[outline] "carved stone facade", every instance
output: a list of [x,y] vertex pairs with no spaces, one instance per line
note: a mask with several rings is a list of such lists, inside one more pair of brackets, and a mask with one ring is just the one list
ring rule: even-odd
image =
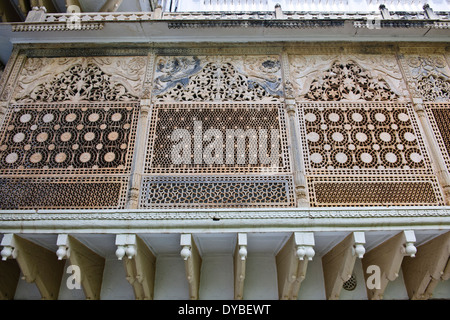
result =
[[15,102],[23,103],[44,102],[68,102],[135,101],[139,100],[143,76],[145,72],[146,62],[143,57],[91,57],[89,58],[31,58],[27,60],[20,75],[14,97]]
[[233,102],[244,101],[278,101],[282,95],[281,72],[280,62],[276,56],[266,56],[262,57],[254,56],[239,57],[229,56],[217,57],[161,57],[157,62],[156,67],[154,95],[157,102],[168,102],[197,101],[202,102],[225,101]]
[[[449,169],[450,162],[447,121],[449,104],[450,69],[445,54],[411,53],[394,52],[390,49],[376,54],[363,54],[353,47],[324,51],[322,47],[308,48],[269,48],[182,49],[172,48],[146,49],[124,51],[117,55],[65,56],[63,49],[53,57],[36,57],[37,49],[20,51],[7,71],[9,79],[0,92],[7,107],[0,137],[0,148],[2,208],[92,208],[262,207],[329,206],[442,205],[448,202],[445,189],[450,182],[435,172]],[[38,199],[24,199],[17,195],[28,185],[44,196]],[[422,100],[428,120],[423,121],[418,112],[417,98]],[[88,202],[75,200],[87,191],[93,198]],[[442,157],[446,168],[436,168],[436,157]],[[430,152],[432,141],[437,141],[438,154]],[[423,127],[427,122],[432,133],[431,138]],[[105,190],[115,190],[104,197]],[[296,108],[289,109],[292,100]]]
[[431,54],[433,55],[404,55],[401,60],[404,68],[409,85],[415,97],[419,97],[428,102],[448,102],[450,98],[449,94],[450,82],[449,76],[450,70],[445,58],[443,55]]

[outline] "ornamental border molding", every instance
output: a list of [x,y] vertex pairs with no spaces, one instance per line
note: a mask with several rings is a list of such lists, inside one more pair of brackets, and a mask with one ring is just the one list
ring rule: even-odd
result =
[[339,41],[331,44],[324,42],[312,43],[290,42],[282,42],[266,43],[258,42],[250,45],[245,43],[205,43],[152,43],[148,44],[124,43],[120,45],[102,44],[73,44],[69,43],[55,44],[41,44],[37,43],[27,44],[16,44],[15,47],[28,57],[91,56],[116,56],[139,55],[146,56],[151,53],[158,55],[240,55],[273,55],[285,52],[289,55],[294,54],[316,55],[325,54],[419,54],[444,54],[449,52],[445,43],[433,43],[429,46],[416,42],[397,44],[367,41],[363,47],[360,43],[351,43]]
[[93,47],[88,47],[88,45],[77,47],[73,47],[67,44],[62,44],[55,47],[51,45],[45,47],[37,46],[28,46],[22,49],[22,53],[28,58],[47,58],[70,57],[79,57],[112,56],[146,56],[153,50],[150,48],[145,48],[137,47],[133,48],[125,47],[111,47],[107,45],[101,46],[96,45]]
[[164,210],[122,210],[121,212],[117,210],[96,210],[96,214],[91,211],[77,210],[78,212],[71,210],[40,210],[32,211],[28,210],[18,211],[0,211],[0,221],[50,221],[59,220],[78,221],[82,222],[96,220],[105,221],[114,220],[137,221],[178,220],[209,220],[214,219],[233,220],[237,219],[242,220],[269,219],[342,219],[342,218],[353,219],[402,218],[432,218],[437,217],[450,218],[450,208],[446,207],[439,207],[434,208],[430,207],[406,208],[374,208],[365,210],[344,208],[335,210],[317,209],[301,209],[245,210],[246,209],[229,210],[225,209],[221,210]]
[[98,30],[102,30],[105,24],[101,23],[83,23],[78,28],[74,28],[69,25],[65,23],[63,24],[59,23],[57,24],[21,24],[12,26],[12,32],[34,32],[57,31],[77,31]]
[[201,28],[234,28],[238,27],[249,28],[261,27],[265,28],[298,29],[323,28],[329,28],[336,27],[343,28],[345,24],[345,20],[326,19],[322,20],[310,20],[288,21],[266,20],[238,20],[234,21],[222,20],[213,21],[209,20],[203,21],[168,21],[168,29],[181,29],[192,28],[196,29]]

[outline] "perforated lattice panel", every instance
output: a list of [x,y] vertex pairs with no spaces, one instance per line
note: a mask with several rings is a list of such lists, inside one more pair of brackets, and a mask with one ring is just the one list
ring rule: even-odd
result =
[[137,104],[56,104],[34,105],[10,105],[1,133],[0,146],[0,173],[5,174],[58,173],[99,174],[115,174],[129,172],[135,139],[138,111]]
[[290,207],[294,205],[294,201],[291,176],[285,176],[239,177],[231,177],[226,177],[148,177],[144,178],[141,193],[141,198],[140,202],[142,208],[176,208],[215,207],[219,208],[228,207]]
[[95,209],[124,208],[128,183],[128,177],[106,177],[98,178],[76,177],[41,177],[19,178],[10,178],[0,177],[0,210],[28,209]]
[[379,104],[358,104],[342,103],[338,104],[326,103],[317,103],[315,104],[302,104],[300,108],[301,120],[304,136],[304,143],[307,150],[306,165],[311,172],[340,174],[354,172],[358,174],[387,172],[392,173],[430,172],[430,163],[411,107],[405,104],[391,104],[387,105]]
[[283,173],[290,172],[289,158],[287,152],[287,141],[284,111],[281,104],[197,104],[191,105],[173,104],[155,105],[152,115],[149,134],[149,142],[146,159],[145,173],[154,174],[179,174],[188,173],[225,174],[229,173],[238,174],[263,173],[269,171],[275,173]]
[[443,203],[440,189],[431,168],[431,164],[411,106],[407,104],[393,103],[304,103],[299,106],[300,124],[310,200],[312,206],[362,206],[407,205],[437,205]]
[[426,111],[430,120],[431,126],[434,133],[442,154],[446,163],[446,167],[450,169],[450,103],[434,103],[432,104],[426,104]]
[[443,199],[441,195],[437,181],[432,177],[425,177],[421,178],[411,177],[395,178],[381,177],[310,177],[307,180],[309,191],[311,206],[316,207],[359,206],[392,206],[425,205],[443,205]]
[[42,104],[30,104],[10,105],[0,135],[0,210],[19,209],[75,209],[88,208],[93,209],[124,208],[126,199],[130,172],[133,153],[139,109],[136,103],[62,103]]

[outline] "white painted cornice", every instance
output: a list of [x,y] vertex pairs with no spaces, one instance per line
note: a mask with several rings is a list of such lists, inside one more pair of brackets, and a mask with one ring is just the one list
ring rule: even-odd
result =
[[43,233],[50,232],[67,232],[80,233],[84,232],[101,233],[134,232],[199,232],[241,232],[262,230],[266,232],[275,231],[334,231],[357,230],[394,230],[405,228],[413,228],[417,230],[450,229],[450,207],[373,207],[371,208],[336,208],[284,209],[226,209],[152,210],[46,210],[32,211],[28,210],[10,211],[0,211],[0,233],[29,232]]
[[348,13],[306,12],[285,12],[280,18],[272,12],[191,12],[171,13],[165,12],[158,16],[154,12],[144,13],[122,13],[83,13],[78,16],[77,27],[70,23],[72,15],[66,14],[46,14],[36,21],[28,19],[23,23],[0,24],[0,35],[8,39],[13,43],[81,43],[85,42],[108,43],[135,42],[139,43],[154,42],[184,42],[188,41],[203,42],[207,41],[220,42],[290,41],[448,41],[450,24],[449,13],[443,12],[431,19],[424,13],[412,12],[392,15],[387,19],[379,12]]

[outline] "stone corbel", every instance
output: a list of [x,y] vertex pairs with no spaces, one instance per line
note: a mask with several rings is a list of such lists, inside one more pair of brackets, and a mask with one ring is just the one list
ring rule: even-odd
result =
[[384,4],[381,4],[379,7],[379,9],[381,13],[383,19],[391,19],[391,16],[389,11]]
[[159,3],[154,10],[154,19],[162,19],[163,14],[162,7]]
[[234,298],[237,300],[243,300],[244,283],[246,271],[247,247],[247,234],[243,233],[239,233],[237,237],[237,242],[235,250],[234,261]]
[[0,263],[0,300],[10,300],[14,299],[14,297],[20,276],[20,269],[16,260],[15,261],[16,255],[15,246],[13,234],[5,234],[0,245],[4,246],[1,252],[2,260]]
[[189,295],[191,300],[198,300],[199,292],[200,272],[202,260],[194,240],[191,234],[181,234],[180,243],[181,248],[180,254],[183,259],[185,263],[186,278],[188,282],[189,288]]
[[429,5],[430,4],[425,4],[423,7],[423,8],[425,12],[426,17],[431,20],[436,20],[440,18],[435,14],[433,10]]
[[116,244],[118,248],[116,254],[119,260],[123,259],[128,282],[133,286],[134,293],[137,300],[149,300],[153,299],[154,295],[155,269],[156,258],[142,239],[136,235],[126,234],[120,234],[116,236]]
[[363,232],[353,232],[323,256],[322,261],[326,293],[326,298],[330,300],[338,299],[344,283],[349,280],[352,274],[356,258],[363,258],[365,251],[364,245],[365,243],[365,236]]
[[315,254],[313,247],[314,245],[314,234],[310,232],[300,233],[302,232],[295,232],[276,256],[278,284],[279,298],[285,300],[285,299],[296,300],[302,282],[305,278],[307,269],[308,261],[312,260]]
[[64,268],[64,262],[57,259],[55,253],[28,240],[13,234],[6,234],[1,241],[4,247],[1,253],[3,261],[9,258],[16,259],[25,280],[30,283],[35,283],[40,293],[43,300],[57,300],[58,296]]
[[87,300],[99,300],[101,289],[103,276],[103,272],[105,264],[105,259],[90,249],[75,238],[67,234],[59,234],[57,240],[57,244],[58,248],[56,254],[59,260],[68,259],[71,265],[77,266],[80,271],[79,279],[85,294]]
[[[394,281],[399,275],[401,265],[404,257],[406,256],[415,257],[417,250],[414,244],[416,240],[414,232],[411,230],[401,232],[379,245],[375,248],[366,253],[362,261],[364,270],[374,266],[380,271],[380,278],[376,281],[377,285],[372,288],[367,287],[367,293],[368,299],[375,300],[382,299],[385,290],[389,282],[390,281]],[[364,272],[365,277],[367,282],[370,275],[369,273]]]
[[415,258],[405,257],[402,264],[402,271],[406,289],[411,300],[423,300],[431,298],[435,288],[440,281],[448,280],[450,273],[450,231],[425,243],[417,248],[417,253]]
[[280,4],[278,2],[275,6],[275,18],[278,19],[283,19],[284,17],[282,9]]

